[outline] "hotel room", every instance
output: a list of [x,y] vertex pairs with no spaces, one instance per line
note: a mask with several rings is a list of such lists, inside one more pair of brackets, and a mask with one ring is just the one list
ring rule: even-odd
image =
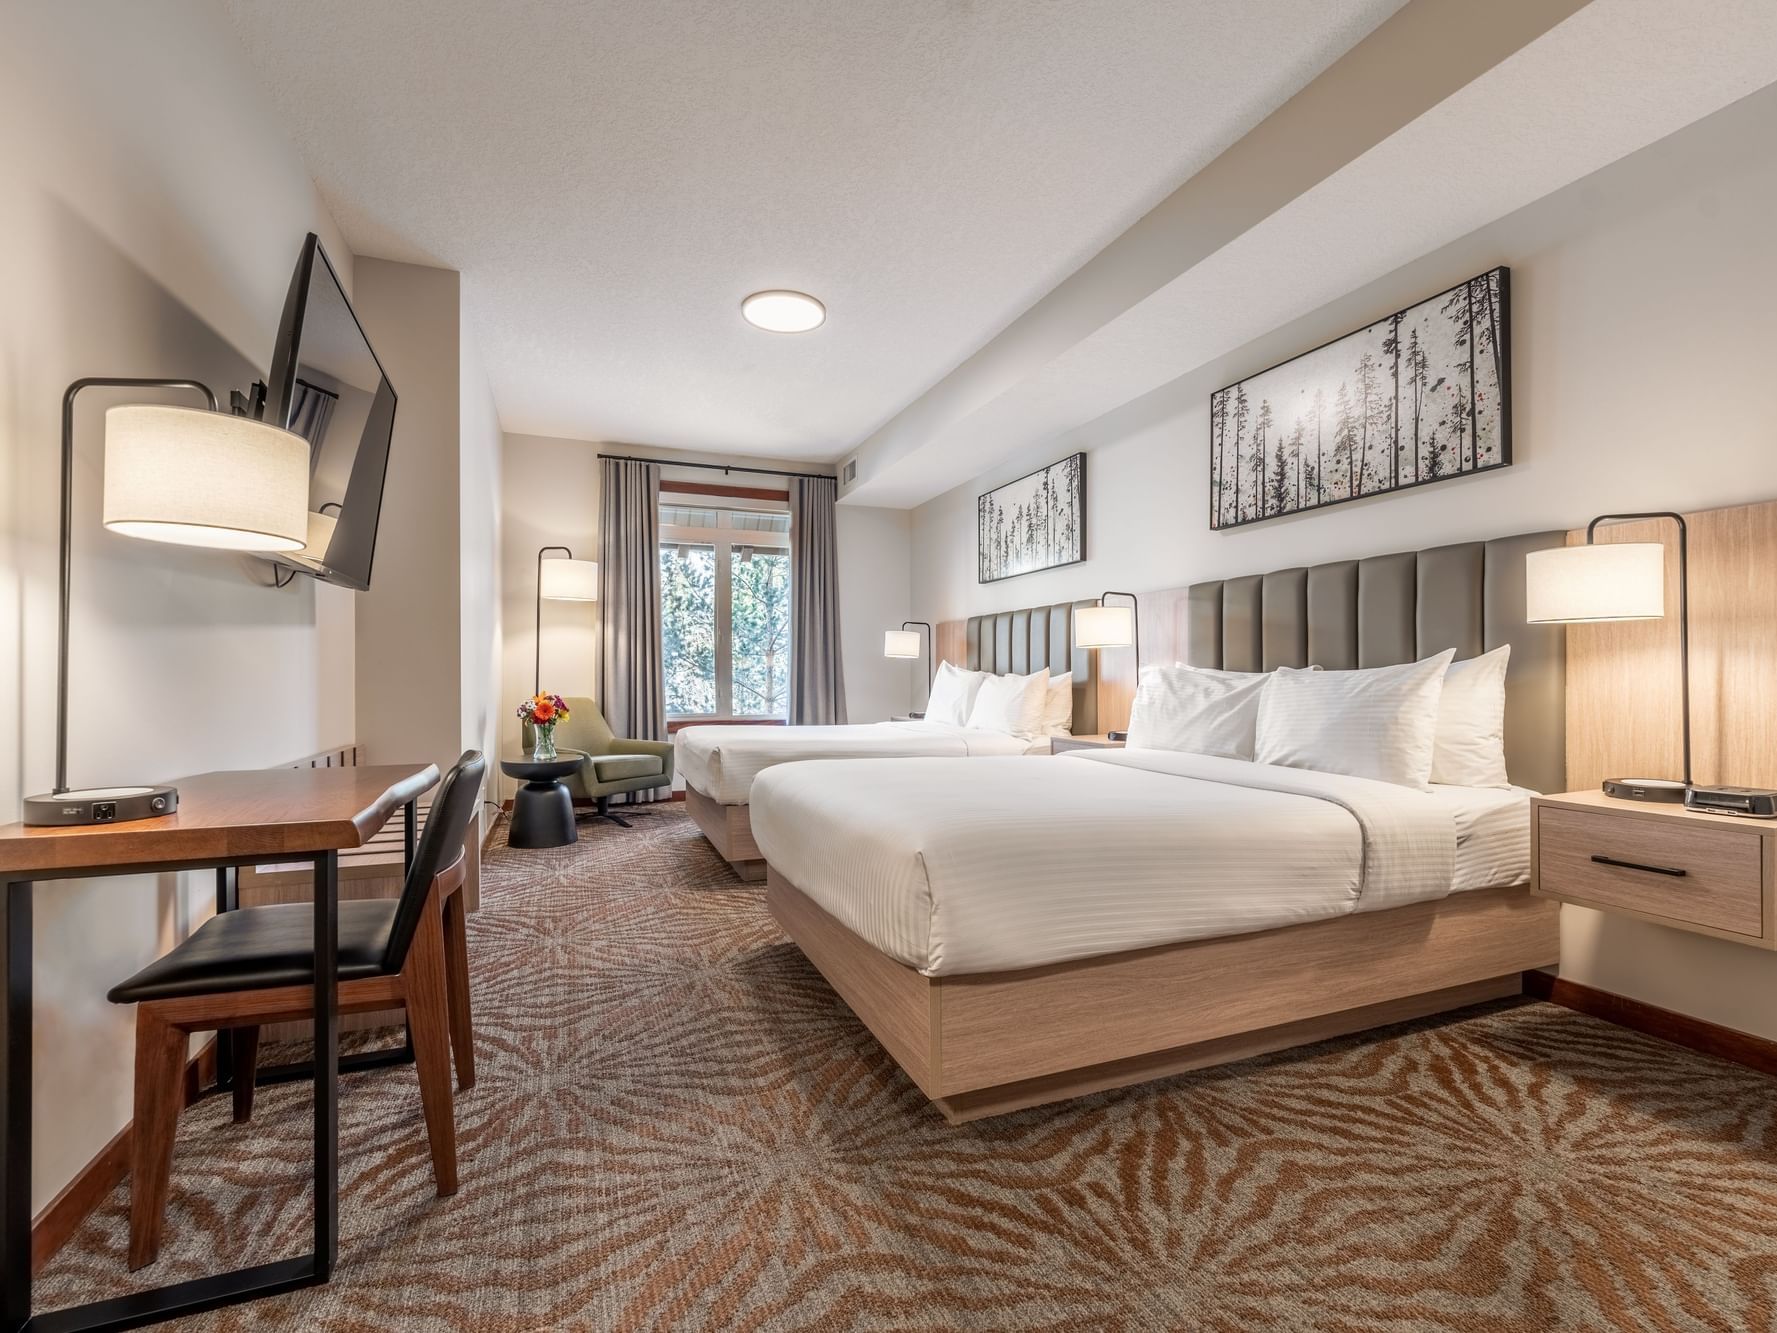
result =
[[642,1329],[1763,1330],[1777,1328],[1777,29],[1763,0],[1355,0],[620,4],[605,0],[15,0],[0,7],[0,541],[0,1003],[0,1329]]

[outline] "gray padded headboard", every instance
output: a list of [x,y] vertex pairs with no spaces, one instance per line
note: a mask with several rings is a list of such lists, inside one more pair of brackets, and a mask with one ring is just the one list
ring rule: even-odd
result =
[[1097,606],[1095,598],[1081,601],[969,617],[966,623],[966,665],[969,669],[999,673],[1029,674],[1047,667],[1054,674],[1073,671],[1073,733],[1094,735],[1099,729],[1095,651],[1074,646],[1073,615],[1075,608]]
[[1191,665],[1246,671],[1270,670],[1281,665],[1348,669],[1404,663],[1454,647],[1458,660],[1510,643],[1505,739],[1508,773],[1514,783],[1544,792],[1565,791],[1565,628],[1525,623],[1525,553],[1566,544],[1567,532],[1556,530],[1194,584],[1188,589],[1188,660]]

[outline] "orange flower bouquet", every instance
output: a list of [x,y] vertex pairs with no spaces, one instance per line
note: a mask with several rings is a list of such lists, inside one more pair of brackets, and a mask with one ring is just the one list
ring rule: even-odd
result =
[[561,695],[550,693],[539,693],[521,703],[516,710],[519,718],[533,728],[532,758],[542,760],[554,759],[558,756],[553,738],[555,725],[569,716],[568,705]]

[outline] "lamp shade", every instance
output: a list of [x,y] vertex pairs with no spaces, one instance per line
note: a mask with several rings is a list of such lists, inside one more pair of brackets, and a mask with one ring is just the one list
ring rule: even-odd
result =
[[301,436],[254,419],[219,412],[174,406],[137,404],[114,406],[107,411],[103,507],[104,527],[123,535],[175,544],[259,552],[295,552],[304,549],[309,537],[309,444]]
[[884,657],[896,659],[918,659],[921,655],[921,640],[917,631],[891,630],[884,633]]
[[1087,648],[1126,647],[1134,644],[1134,611],[1131,606],[1112,606],[1082,607],[1074,611],[1074,646]]
[[1664,614],[1665,549],[1660,543],[1601,543],[1537,550],[1526,555],[1526,619],[1532,623],[1562,623],[1662,618]]
[[338,521],[336,515],[311,511],[307,515],[307,539],[303,548],[298,554],[305,559],[317,563],[324,561]]
[[542,598],[551,600],[598,601],[598,565],[596,561],[562,558],[541,561],[539,573],[539,591]]

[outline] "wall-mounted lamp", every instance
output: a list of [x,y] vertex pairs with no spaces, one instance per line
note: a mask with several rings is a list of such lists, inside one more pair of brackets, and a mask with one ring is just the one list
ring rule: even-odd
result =
[[1665,546],[1660,543],[1595,543],[1595,532],[1602,523],[1670,518],[1677,524],[1679,567],[1679,624],[1683,743],[1683,779],[1607,778],[1603,791],[1619,798],[1665,803],[1682,802],[1692,782],[1688,630],[1688,530],[1683,516],[1671,511],[1602,515],[1588,524],[1586,544],[1529,552],[1526,557],[1526,618],[1529,623],[1572,624],[1663,618],[1665,613]]
[[[536,626],[534,694],[540,691],[541,602],[545,599],[588,602],[597,602],[599,594],[599,568],[596,562],[574,558],[572,551],[564,546],[547,546],[540,549],[537,556]],[[544,561],[544,554],[559,551],[564,558],[553,561]]]
[[[916,631],[922,626],[926,632],[925,643],[930,646],[933,642],[935,632],[928,622],[904,621],[900,630],[884,631],[884,658],[902,660],[917,660],[922,654],[921,636]],[[935,679],[935,651],[928,653],[929,666],[928,683]]]
[[177,806],[177,791],[172,787],[118,786],[72,790],[67,785],[67,711],[72,555],[73,428],[75,399],[88,387],[112,387],[192,390],[202,394],[208,409],[146,404],[115,405],[106,412],[102,522],[109,531],[145,540],[234,551],[291,553],[303,549],[308,535],[309,444],[302,437],[252,418],[218,412],[215,394],[200,382],[182,379],[91,377],[74,381],[64,394],[62,418],[56,760],[53,792],[24,798],[24,823],[34,826],[119,822],[171,813]]

